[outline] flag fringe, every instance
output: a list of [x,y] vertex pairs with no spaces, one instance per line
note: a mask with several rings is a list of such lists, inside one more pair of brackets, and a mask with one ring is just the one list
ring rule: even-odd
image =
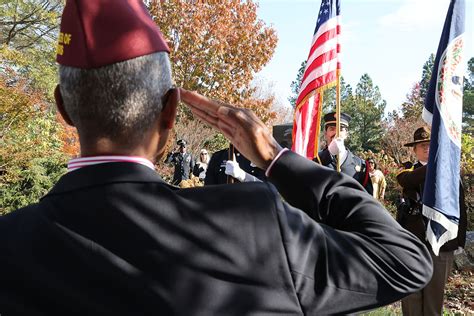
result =
[[[445,215],[428,206],[423,205],[422,213],[428,220],[426,235],[426,239],[430,244],[434,253],[437,257],[439,254],[439,249],[447,242],[451,240],[456,238],[458,233],[458,225],[449,220]],[[431,221],[436,222],[445,228],[447,231],[437,238],[435,234],[431,228]]]

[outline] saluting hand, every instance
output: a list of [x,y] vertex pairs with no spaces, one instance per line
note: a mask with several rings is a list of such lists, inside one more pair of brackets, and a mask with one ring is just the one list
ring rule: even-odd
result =
[[226,138],[246,157],[261,169],[266,170],[272,161],[282,148],[273,137],[270,131],[256,115],[251,110],[239,108],[217,101],[209,99],[197,93],[180,88],[181,100],[189,106],[194,116],[195,116],[223,133]]

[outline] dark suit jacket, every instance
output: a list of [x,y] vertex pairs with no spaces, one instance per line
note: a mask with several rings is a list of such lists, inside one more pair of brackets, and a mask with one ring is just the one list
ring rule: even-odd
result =
[[[367,192],[371,195],[373,194],[373,188],[366,162],[364,160],[357,156],[347,149],[347,157],[344,161],[341,166],[341,172],[353,178],[361,184]],[[326,148],[318,153],[319,161],[315,157],[314,161],[319,162],[323,165],[332,169],[335,170],[337,169],[336,158],[330,154],[329,150]]]
[[423,287],[431,277],[431,260],[425,247],[415,236],[400,227],[382,206],[366,193],[353,179],[316,164],[291,152],[283,154],[273,167],[270,179],[290,204],[283,201],[271,183],[250,183],[178,189],[165,183],[155,172],[139,164],[127,163],[112,163],[90,166],[66,174],[40,202],[9,214],[0,218],[0,314],[5,315],[249,315],[317,315],[355,312],[390,303]]
[[[426,227],[421,213],[422,209],[422,195],[423,193],[427,167],[422,165],[420,162],[417,162],[397,175],[397,180],[403,189],[403,195],[405,199],[410,199],[413,205],[418,205],[419,209],[419,214],[413,215],[407,215],[403,217],[402,225],[408,230],[413,233],[430,247],[429,243],[426,240]],[[440,249],[440,251],[451,251],[455,250],[459,247],[464,247],[466,238],[467,222],[467,214],[463,188],[461,184],[459,190],[460,194],[459,198],[460,212],[460,216],[458,228],[458,237],[447,242]]]

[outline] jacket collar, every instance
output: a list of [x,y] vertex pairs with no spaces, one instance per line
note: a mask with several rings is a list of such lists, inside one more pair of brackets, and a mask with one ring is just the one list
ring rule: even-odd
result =
[[77,190],[80,189],[112,183],[137,182],[150,182],[167,184],[159,175],[159,174],[147,167],[136,163],[124,162],[114,162],[88,166],[68,173],[62,176],[52,189],[44,198],[49,196]]

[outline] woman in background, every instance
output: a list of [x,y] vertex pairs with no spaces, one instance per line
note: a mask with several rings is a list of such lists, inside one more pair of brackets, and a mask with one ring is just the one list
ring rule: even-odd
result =
[[368,159],[368,166],[369,176],[370,176],[373,187],[373,197],[380,201],[384,200],[384,196],[386,187],[386,182],[384,174],[379,169],[378,171],[377,166],[373,158],[369,158],[371,159]]
[[206,149],[201,149],[198,161],[195,165],[193,171],[193,175],[199,178],[201,180],[200,181],[204,182],[209,161],[209,155]]

